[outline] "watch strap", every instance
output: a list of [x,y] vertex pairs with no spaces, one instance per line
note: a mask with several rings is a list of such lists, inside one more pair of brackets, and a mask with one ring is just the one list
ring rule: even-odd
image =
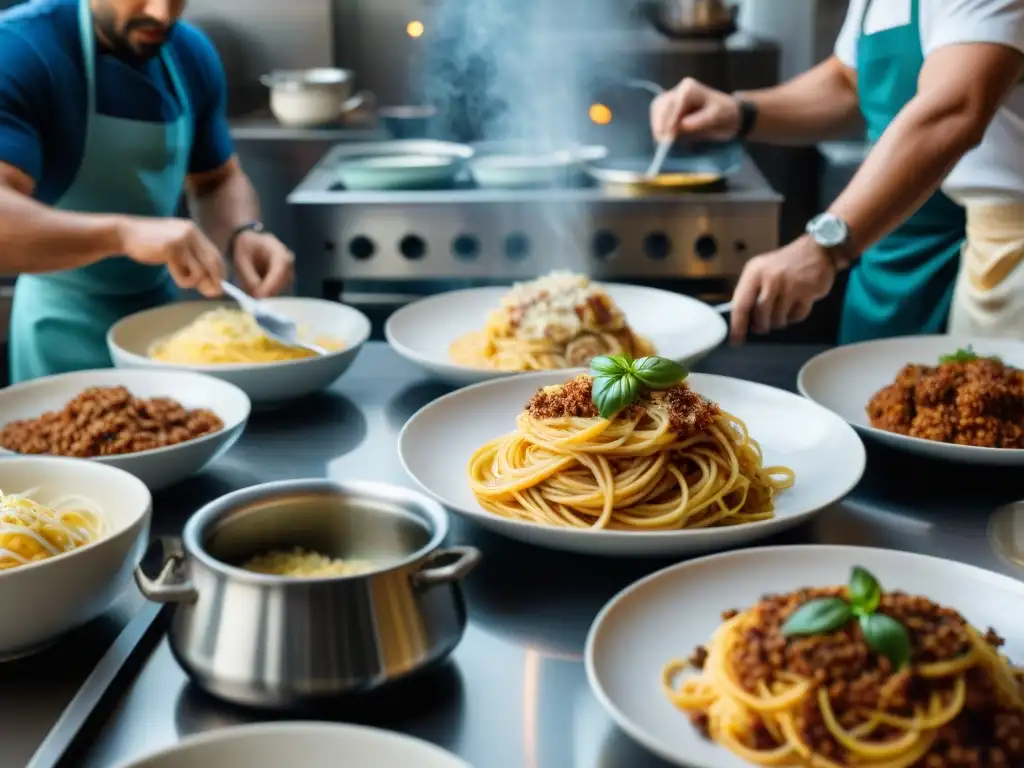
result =
[[755,128],[759,113],[757,105],[749,100],[741,99],[737,99],[739,108],[740,118],[739,126],[736,137],[737,140],[744,140],[749,137]]
[[231,233],[227,241],[226,252],[229,258],[233,259],[235,254],[235,249],[238,238],[245,232],[263,233],[265,230],[264,225],[258,221],[251,221],[235,228]]

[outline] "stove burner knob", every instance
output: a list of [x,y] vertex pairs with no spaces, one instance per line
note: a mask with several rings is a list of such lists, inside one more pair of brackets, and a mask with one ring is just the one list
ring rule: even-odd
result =
[[702,260],[707,261],[714,259],[718,251],[718,245],[716,239],[710,235],[705,235],[698,238],[694,245],[694,250],[697,257]]
[[375,252],[375,245],[373,241],[367,237],[363,236],[358,236],[349,241],[349,251],[353,258],[360,260],[366,260],[372,257]]
[[426,254],[427,247],[425,242],[421,237],[413,235],[408,235],[401,240],[399,247],[401,252],[404,257],[410,260],[417,260],[423,258]]
[[606,230],[602,230],[595,235],[593,242],[593,253],[596,258],[603,260],[611,258],[619,248],[619,239],[613,232]]
[[519,261],[528,257],[530,253],[530,242],[527,236],[523,233],[514,233],[507,236],[505,240],[505,252],[507,257],[514,261]]
[[475,236],[469,235],[461,235],[456,237],[452,244],[452,251],[456,258],[463,260],[470,260],[475,258],[479,255],[480,245],[480,241]]
[[672,248],[671,241],[667,235],[663,232],[651,232],[644,238],[643,245],[644,252],[649,258],[660,261],[666,259],[671,253]]

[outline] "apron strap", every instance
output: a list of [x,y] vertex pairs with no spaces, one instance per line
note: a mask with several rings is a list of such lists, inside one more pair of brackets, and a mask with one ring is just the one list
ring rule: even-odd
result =
[[88,114],[94,114],[96,110],[95,65],[96,45],[94,24],[89,0],[79,0],[78,14],[79,20],[79,32],[84,61],[84,70],[86,81],[88,110]]

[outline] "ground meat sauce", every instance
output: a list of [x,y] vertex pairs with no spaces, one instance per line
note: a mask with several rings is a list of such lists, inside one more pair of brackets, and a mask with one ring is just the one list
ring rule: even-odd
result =
[[[705,399],[683,383],[670,388],[649,393],[620,413],[622,417],[632,420],[640,419],[649,405],[656,403],[667,410],[671,429],[683,438],[708,429],[721,412],[717,405]],[[592,400],[592,377],[583,374],[561,385],[543,388],[536,393],[525,408],[534,419],[549,419],[573,417],[582,418],[596,418],[600,416]]]
[[0,429],[0,447],[22,454],[44,454],[84,458],[132,453],[177,444],[223,429],[224,424],[216,414],[206,409],[188,410],[175,400],[163,397],[147,399],[135,397],[125,387],[89,388],[70,401],[62,410],[44,413],[39,418],[12,422]]
[[872,426],[889,432],[941,442],[970,446],[1024,449],[1024,373],[993,359],[978,359],[965,362],[948,362],[935,367],[908,365],[901,370],[893,383],[876,393],[868,403],[866,411]]
[[[759,681],[771,681],[777,672],[788,671],[828,686],[831,705],[841,724],[850,729],[866,720],[865,711],[884,709],[897,715],[912,716],[914,707],[926,707],[935,685],[948,692],[949,681],[931,681],[914,676],[909,668],[895,673],[888,659],[869,650],[856,621],[829,635],[787,639],[780,630],[786,619],[808,600],[830,596],[845,596],[845,588],[824,588],[764,597],[756,607],[757,626],[747,630],[728,662],[744,689],[756,694]],[[937,741],[927,755],[915,765],[927,768],[1021,768],[1024,764],[1024,714],[1001,707],[985,671],[973,668],[966,673],[967,701],[960,715],[940,730]],[[967,653],[971,647],[963,617],[922,597],[895,592],[883,595],[878,611],[901,621],[911,634],[912,665],[954,659]],[[846,750],[835,742],[821,718],[815,695],[804,703],[796,718],[801,740],[816,753],[841,764],[853,764]],[[757,728],[755,748],[770,749],[777,745],[767,729]],[[882,726],[872,735],[872,740],[898,736],[897,731]],[[695,726],[706,735],[707,717],[699,713],[692,718]],[[990,628],[983,638],[995,648],[1004,643]],[[694,655],[703,662],[707,652],[699,646]],[[725,621],[737,612],[731,611],[722,615]]]

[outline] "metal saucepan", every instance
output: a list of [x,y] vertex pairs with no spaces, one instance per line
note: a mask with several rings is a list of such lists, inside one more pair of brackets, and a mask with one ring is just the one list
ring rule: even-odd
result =
[[[176,604],[169,633],[171,652],[199,687],[222,699],[247,706],[281,708],[314,704],[345,694],[370,691],[447,658],[459,642],[466,626],[466,608],[458,585],[477,565],[481,553],[472,547],[440,548],[448,530],[448,517],[441,505],[416,492],[382,484],[304,480],[269,483],[232,493],[200,509],[187,523],[181,541],[165,545],[165,563],[159,575],[151,579],[140,566],[134,573],[141,592],[152,601]],[[298,547],[333,557],[370,561],[380,567],[359,575],[309,579],[256,574],[238,567],[254,555]]]
[[473,149],[467,145],[433,140],[395,140],[391,141],[347,144],[337,148],[334,155],[339,160],[332,170],[338,184],[348,190],[406,190],[450,186],[474,154]]
[[469,163],[470,171],[477,185],[484,188],[532,188],[564,185],[580,172],[584,163],[600,161],[608,156],[608,149],[602,146],[585,146],[546,151],[538,150],[536,142],[522,141],[493,141],[473,144],[474,156]]
[[674,39],[724,39],[737,31],[738,5],[730,5],[720,0],[640,0],[636,8],[640,15],[647,19],[661,34]]
[[608,159],[587,164],[583,167],[591,177],[606,187],[625,190],[636,193],[648,193],[653,194],[697,190],[704,191],[725,185],[730,177],[738,171],[743,161],[743,152],[740,144],[735,142],[694,144],[688,145],[687,154],[667,158],[658,175],[651,177],[646,174],[651,162],[649,157],[622,159]]
[[261,82],[270,89],[270,107],[273,114],[282,124],[293,127],[316,127],[334,122],[344,115],[369,104],[373,96],[367,92],[354,93],[355,74],[350,70],[331,68],[317,68],[302,70],[278,70],[262,77]]

